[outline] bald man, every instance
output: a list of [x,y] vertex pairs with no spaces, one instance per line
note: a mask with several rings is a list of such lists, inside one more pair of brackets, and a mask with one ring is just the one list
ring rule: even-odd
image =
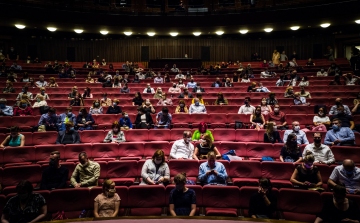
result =
[[335,167],[328,181],[328,186],[331,188],[338,184],[343,184],[346,188],[347,193],[354,194],[360,194],[360,168],[356,167],[354,161],[350,159],[345,159],[347,160],[344,160],[342,165],[340,166]]

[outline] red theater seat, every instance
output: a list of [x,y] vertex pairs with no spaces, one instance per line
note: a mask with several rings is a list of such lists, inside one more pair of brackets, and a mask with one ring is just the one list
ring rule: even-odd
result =
[[35,145],[52,145],[56,143],[58,133],[55,131],[48,131],[46,132],[34,132],[32,135],[32,144]]
[[143,129],[132,129],[134,130],[130,130],[124,131],[126,140],[127,142],[131,142],[148,141],[149,139],[149,130]]
[[248,143],[247,144],[247,156],[251,159],[261,160],[263,156],[271,157],[275,160],[279,158],[280,151],[278,151],[276,147],[274,149],[273,144],[269,143],[260,143],[250,142]]
[[[120,206],[118,216],[124,216],[125,214],[125,208],[127,208],[128,204],[128,187],[124,186],[115,186],[116,192],[119,196],[121,200],[120,201]],[[100,194],[104,192],[103,191],[102,187],[94,187],[90,189],[90,194],[89,199],[90,197],[90,202],[94,202],[95,198]]]
[[[246,144],[241,142],[221,142],[220,147],[221,149],[219,151],[222,155],[230,150],[234,150],[237,156],[242,157],[243,157],[247,156],[246,149]],[[218,147],[217,147],[218,149],[220,148]]]
[[238,212],[237,208],[239,207],[238,202],[239,204],[239,188],[235,186],[203,186],[203,202],[206,207],[205,210],[205,215],[210,216],[229,216],[234,217],[238,216]]
[[346,159],[347,159],[351,158],[356,164],[360,163],[360,158],[358,154],[359,154],[360,148],[358,147],[337,146],[336,146],[332,146],[331,149],[337,162],[342,162]]
[[199,162],[196,160],[179,160],[171,159],[168,164],[170,169],[170,173],[171,177],[174,177],[176,174],[185,172],[187,177],[188,178],[196,182],[196,178],[198,177],[199,171]]
[[144,143],[140,142],[127,142],[125,143],[121,143],[119,146],[119,152],[120,160],[128,159],[137,160],[142,159],[144,155]]
[[312,222],[316,219],[316,215],[321,211],[322,207],[321,197],[319,192],[307,190],[303,190],[289,189],[284,188],[279,190],[278,210],[280,210],[282,215],[282,219],[293,221]]
[[128,190],[129,190],[128,201],[128,205],[131,209],[130,210],[130,216],[160,216],[162,213],[162,208],[166,206],[165,197],[165,187],[161,185],[144,185],[140,186],[130,186]]
[[95,124],[98,125],[99,129],[103,129],[104,128],[108,129],[110,128],[111,130],[111,127],[114,121],[118,121],[120,118],[120,116],[116,114],[105,114],[105,112],[104,110],[104,114],[92,115],[95,121]]
[[29,131],[31,130],[33,126],[37,125],[38,122],[40,117],[34,116],[13,116],[12,119],[12,124],[13,126],[17,126],[23,131]]
[[170,153],[170,146],[169,142],[165,141],[158,141],[156,142],[146,142],[144,145],[144,155],[146,159],[150,159],[154,154],[156,150],[160,149],[165,153],[166,154],[164,155],[168,157]]
[[259,161],[244,160],[242,161],[231,161],[230,164],[230,170],[228,174],[232,179],[234,187],[235,186],[241,187],[244,186],[257,186],[258,184],[258,179],[261,178],[261,165]]
[[64,145],[56,144],[58,145],[50,145],[52,146],[44,145],[39,145],[35,146],[35,159],[39,164],[48,163],[49,161],[50,153],[54,151],[59,151],[60,153],[60,160],[62,160],[64,156]]
[[261,162],[262,177],[265,177],[271,179],[272,185],[277,188],[288,187],[288,188],[292,187],[292,185],[290,181],[291,176],[294,171],[295,167],[293,163],[279,162],[270,162],[264,161],[266,162]]
[[171,129],[170,136],[170,141],[177,141],[175,140],[183,139],[183,135],[184,131],[191,131],[192,133],[194,132],[190,130],[192,129],[184,128],[180,128],[178,129]]
[[224,129],[218,128],[213,130],[213,136],[215,141],[219,141],[223,142],[224,141],[228,141],[232,142],[235,141],[235,130],[233,129]]
[[92,144],[92,156],[96,162],[96,160],[101,161],[99,160],[106,161],[112,161],[118,158],[119,151],[119,144],[115,143],[96,143]]
[[78,157],[79,153],[85,151],[90,159],[91,156],[92,158],[91,144],[69,144],[64,146],[64,155],[60,155],[64,158],[61,158],[69,162],[78,162]]
[[[258,136],[258,131],[254,129],[237,129],[235,133],[236,134],[235,139],[236,137],[236,141],[243,142],[257,142],[259,141]],[[262,141],[263,139],[259,140]]]
[[169,141],[171,140],[170,131],[169,129],[150,129],[148,133],[149,133],[149,141]]
[[83,143],[99,143],[103,142],[104,139],[107,133],[103,130],[85,130],[83,131],[79,131],[80,135],[80,141]]
[[136,176],[137,177],[141,175],[138,171],[138,164],[136,160],[122,160],[120,161],[109,161],[107,164],[107,172],[106,177],[113,180],[114,181],[116,185],[120,186],[129,186],[134,184]]
[[3,156],[4,162],[6,162],[4,166],[26,165],[30,164],[36,160],[35,155],[35,147],[29,146],[25,146],[23,147],[7,147],[3,149]]
[[[70,180],[72,173],[73,173],[76,166],[76,164],[72,162],[60,162],[61,166],[63,166],[67,168],[69,173],[68,172],[68,176],[67,180],[68,180],[67,184],[70,185]],[[48,163],[44,163],[41,167],[41,175],[44,170],[44,169],[48,167],[49,165]]]
[[[227,114],[223,111],[218,111],[218,113],[213,113],[209,114],[209,120],[213,120],[211,122],[211,128],[226,128],[226,123],[228,123],[228,119]],[[212,112],[214,112],[213,110]]]

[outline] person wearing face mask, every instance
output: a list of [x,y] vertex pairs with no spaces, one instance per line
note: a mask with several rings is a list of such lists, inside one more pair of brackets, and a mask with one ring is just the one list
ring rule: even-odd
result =
[[[266,100],[266,104],[269,105],[273,106],[279,103],[278,102],[278,101],[275,96],[275,93],[269,93],[269,95],[267,99]],[[262,100],[264,100],[263,98]],[[269,112],[271,112],[270,110]]]
[[75,126],[76,122],[76,115],[72,113],[72,107],[67,107],[69,108],[66,108],[65,112],[59,115],[58,118],[58,126],[59,131],[62,131],[66,129],[65,124],[70,121],[70,122],[74,123]]
[[150,84],[147,84],[147,86],[143,91],[143,93],[148,94],[155,94],[155,92],[154,88],[151,87]]
[[199,141],[199,144],[195,147],[193,157],[193,159],[198,160],[203,159],[207,159],[207,156],[208,152],[213,151],[215,154],[217,159],[221,158],[221,155],[219,151],[215,145],[213,143],[212,136],[209,135],[205,133],[203,136],[201,141]]
[[10,49],[7,53],[7,57],[6,55],[7,60],[14,60],[18,61],[19,60],[19,56],[18,52],[13,48],[15,47],[10,47]]
[[341,120],[341,126],[344,127],[349,127],[351,130],[356,131],[355,128],[355,124],[352,116],[344,113],[344,106],[340,105],[339,104],[337,114],[332,116],[331,119],[332,120],[336,118],[340,120]]
[[320,172],[317,166],[314,166],[313,164],[315,160],[314,155],[309,151],[307,151],[307,152],[303,159],[304,162],[296,167],[290,179],[290,181],[296,189],[297,188],[306,189],[313,188],[322,189],[322,180]]
[[215,100],[214,105],[228,105],[228,100],[224,98],[224,96],[222,92],[219,92],[218,94],[218,98]]
[[329,117],[326,115],[325,110],[327,108],[323,107],[320,107],[318,111],[318,114],[314,116],[313,121],[314,125],[312,129],[312,131],[327,131],[327,126],[330,126],[331,123]]
[[225,167],[221,162],[217,162],[216,159],[216,155],[214,151],[210,151],[207,155],[207,162],[202,163],[199,168],[199,171],[198,178],[202,185],[226,185],[227,183],[226,181],[228,177]]
[[282,148],[280,154],[280,161],[283,162],[301,162],[302,160],[302,156],[300,148],[297,142],[297,138],[296,134],[291,133],[293,134],[288,135],[286,142],[285,140],[285,144]]
[[344,78],[346,86],[347,85],[358,85],[359,83],[359,78],[352,73],[348,73],[341,76]]
[[178,87],[177,87],[176,83],[173,83],[172,88],[171,86],[168,90],[168,93],[173,94],[177,94],[181,93],[181,89]]
[[302,97],[311,99],[311,97],[310,92],[306,91],[305,92],[305,87],[301,86],[303,87],[300,87],[300,92],[296,92],[295,94],[298,94]]
[[359,92],[353,102],[354,106],[354,107],[351,112],[355,114],[360,114],[360,92]]
[[161,77],[161,73],[159,71],[157,75],[154,79],[154,84],[163,84],[164,83],[164,79]]
[[271,111],[272,113],[272,109],[271,106],[267,104],[267,100],[266,98],[262,98],[260,107],[261,109],[261,114],[264,115],[268,115]]
[[0,116],[13,116],[13,107],[9,106],[6,105],[7,101],[5,98],[0,98]]
[[15,93],[15,89],[13,87],[13,83],[11,81],[7,80],[6,83],[6,85],[4,89],[3,88],[3,93]]
[[200,141],[202,140],[204,135],[206,134],[206,135],[210,136],[211,140],[214,141],[214,138],[212,133],[208,128],[207,124],[204,122],[200,122],[197,130],[195,130],[192,136],[192,141]]
[[264,142],[267,143],[283,143],[282,138],[281,140],[280,135],[278,131],[276,126],[273,122],[269,122],[267,125],[266,132],[264,134]]
[[300,87],[305,87],[309,86],[309,84],[308,77],[306,76],[304,76],[301,80],[298,85]]
[[290,86],[288,87],[287,87],[285,92],[284,95],[285,98],[294,98],[294,93],[293,88],[294,87]]
[[158,113],[156,117],[156,120],[155,129],[160,128],[169,129],[171,124],[172,119],[172,115],[168,113],[170,112],[169,111],[167,107],[163,107],[161,112]]
[[197,85],[197,83],[195,82],[193,78],[192,78],[191,77],[190,82],[187,83],[186,88],[195,88]]
[[164,96],[162,96],[163,93],[161,88],[159,87],[158,87],[153,97],[155,99],[160,99]]
[[19,104],[19,106],[15,106],[13,110],[13,116],[32,116],[33,114],[33,107],[32,109],[31,104],[28,104],[28,101],[23,99],[22,99]]
[[231,82],[230,78],[226,78],[224,83],[224,87],[234,87],[232,83]]
[[185,75],[180,72],[175,76],[175,80],[185,80],[186,79]]
[[300,125],[298,121],[294,121],[292,124],[293,129],[291,130],[287,130],[284,132],[284,136],[283,141],[285,142],[287,141],[287,137],[291,134],[295,134],[297,137],[297,142],[299,145],[304,144],[309,144],[309,142],[306,136],[305,132],[300,129]]
[[75,96],[75,98],[71,100],[69,105],[72,106],[84,106],[84,102],[83,97],[80,93],[77,93]]
[[[119,124],[121,128],[121,130],[128,130],[133,128],[133,125],[131,121],[127,112],[122,112],[122,118],[119,119]],[[124,139],[125,141],[125,138]]]
[[329,130],[326,134],[324,142],[325,144],[330,146],[334,145],[343,146],[354,146],[355,144],[355,136],[353,132],[350,128],[346,127],[342,127],[342,123],[340,119],[336,118],[332,120],[332,130]]
[[64,188],[67,186],[66,183],[68,178],[68,174],[69,170],[64,166],[60,164],[60,152],[58,151],[54,151],[50,153],[50,155],[49,166],[45,168],[42,174],[42,176],[40,186],[40,190],[51,190]]
[[186,177],[186,173],[180,173],[174,176],[174,178],[175,188],[171,190],[169,198],[169,211],[172,217],[173,216],[194,216],[196,212],[196,195],[194,190],[186,187],[186,183],[187,179]]
[[273,215],[276,210],[277,203],[277,199],[275,195],[273,194],[272,189],[272,185],[270,179],[266,178],[260,178],[258,182],[258,191],[255,193],[250,197],[249,206],[249,217],[254,218],[259,218],[266,219],[275,217]]
[[[97,186],[98,184],[98,180],[100,176],[100,167],[99,163],[92,161],[89,160],[87,153],[83,151],[79,153],[78,158],[79,158],[79,162],[75,168],[74,172],[72,173],[71,180],[70,180],[73,187],[77,188],[84,187],[90,187]],[[79,182],[77,182],[77,179],[79,179]]]
[[138,113],[137,115],[134,123],[136,127],[136,129],[147,129],[151,128],[153,124],[153,120],[152,117],[149,112],[146,111],[144,107],[138,107]]
[[[112,88],[113,86],[113,82],[112,84],[111,78],[105,78],[106,81],[104,82],[102,86],[104,88],[108,88],[106,87]],[[117,82],[118,84],[120,83],[118,82]]]
[[56,109],[51,107],[52,108],[49,108],[47,113],[41,115],[40,119],[39,120],[38,125],[34,127],[34,131],[36,128],[36,132],[38,130],[39,126],[44,126],[47,132],[48,131],[58,131],[58,127],[57,122],[58,124],[58,118],[56,114]]
[[103,218],[110,217],[117,217],[119,212],[120,202],[121,200],[119,196],[116,192],[115,186],[115,182],[109,179],[105,179],[103,185],[102,190],[103,188],[103,192],[97,196],[94,200],[94,209],[93,213],[95,218],[99,218],[99,217]]
[[16,126],[14,126],[10,128],[10,135],[8,135],[0,145],[0,148],[5,148],[6,146],[13,147],[23,147],[25,144],[25,136],[19,133],[19,128]]
[[154,107],[151,103],[150,99],[146,99],[142,106],[145,110],[146,113],[155,114],[156,112]]
[[163,151],[159,149],[160,150],[156,150],[151,159],[146,160],[142,167],[141,174],[141,181],[140,185],[163,185],[168,183],[170,179],[170,170],[168,165],[165,161],[165,155]]
[[183,98],[186,99],[193,98],[193,95],[189,92],[187,88],[184,88],[183,91],[183,93],[179,93],[181,94],[177,97],[179,98]]
[[33,185],[29,181],[25,180],[21,180],[16,186],[16,190],[17,194],[9,199],[4,207],[2,216],[1,217],[1,223],[23,223],[27,222],[31,223],[36,222],[42,222],[47,214],[47,205],[45,200],[42,195],[37,193],[33,193]]
[[256,92],[270,92],[270,91],[266,86],[265,88],[261,82],[259,82],[259,86],[256,90]]
[[324,70],[323,66],[320,70],[321,71],[318,71],[316,76],[319,77],[327,77],[328,75],[328,73]]
[[222,87],[223,86],[222,82],[221,82],[219,77],[217,77],[215,82],[210,86],[212,87],[216,87],[214,88]]
[[184,100],[179,100],[179,103],[175,110],[175,113],[178,114],[183,113],[187,114],[188,113],[188,109],[186,105]]
[[353,160],[349,159],[345,159],[342,164],[334,168],[334,169],[331,174],[327,183],[329,187],[329,188],[333,188],[337,185],[341,185],[342,184],[344,185],[346,189],[346,193],[351,194],[360,194],[360,168],[355,166],[355,164]]
[[47,93],[45,93],[46,89],[43,87],[40,88],[40,93],[39,93],[35,96],[34,100],[37,100],[38,96],[43,96],[44,98],[44,100],[50,100],[50,99]]
[[91,130],[93,129],[92,125],[95,124],[95,120],[93,118],[91,114],[88,114],[85,108],[81,108],[76,119],[76,126],[80,131],[87,130]]
[[173,159],[193,159],[194,146],[191,142],[191,132],[189,131],[184,131],[183,135],[183,139],[180,139],[174,142],[174,143],[172,146],[170,153],[170,158]]
[[178,84],[177,82],[177,87],[181,89],[185,89],[186,88],[187,89],[183,81],[183,79],[179,79]]
[[78,92],[78,90],[77,86],[75,86],[71,89],[73,90],[68,94],[68,99],[74,99]]
[[286,114],[284,112],[280,111],[280,105],[278,104],[277,103],[274,107],[274,111],[269,113],[267,122],[274,122],[274,123],[277,127],[278,130],[285,130],[287,129]]
[[120,93],[130,93],[130,88],[129,88],[127,83],[126,82],[120,90]]
[[195,98],[193,99],[194,103],[190,105],[189,110],[189,114],[206,114],[207,112],[204,104],[200,103],[200,99],[199,98]]
[[336,98],[335,103],[335,105],[334,105],[330,108],[329,115],[337,115],[339,110],[338,109],[338,108],[341,104],[344,108],[344,113],[348,115],[351,115],[351,112],[348,106],[347,105],[343,105],[342,103],[342,99],[340,98]]
[[90,107],[89,114],[95,115],[93,114],[103,114],[103,109],[101,105],[100,100],[96,100],[92,103],[94,104]]
[[162,98],[160,98],[157,104],[157,106],[172,106],[173,104],[172,100],[171,98],[167,98],[166,95],[166,94],[164,91],[162,94]]
[[311,152],[314,156],[314,163],[327,164],[329,165],[335,162],[335,159],[333,154],[331,150],[328,146],[321,143],[322,137],[321,133],[319,132],[315,132],[313,135],[314,142],[311,144],[307,145],[304,149],[303,154],[303,158],[305,157],[307,152]]
[[58,132],[57,141],[56,139],[56,144],[80,144],[80,136],[78,132],[74,128],[74,123],[70,121],[69,121],[65,123],[65,129]]
[[22,97],[22,95],[27,95],[30,100],[33,100],[33,94],[30,92],[28,92],[28,87],[26,86],[24,86],[22,90],[23,91],[19,93],[16,99],[16,100],[20,100]]
[[238,114],[247,114],[249,115],[254,113],[255,109],[255,107],[250,104],[251,100],[251,98],[249,97],[245,97],[244,104],[245,105],[242,105],[239,109]]
[[107,97],[107,93],[103,93],[102,96],[101,100],[100,101],[100,105],[103,107],[107,107],[112,105],[112,101],[111,99]]
[[250,115],[250,123],[253,124],[249,127],[252,129],[254,129],[259,130],[264,128],[265,121],[264,117],[261,113],[261,107],[259,106],[258,105],[254,111],[254,113]]
[[104,140],[102,141],[105,143],[119,143],[124,142],[126,141],[125,137],[124,132],[119,129],[121,129],[119,124],[116,120],[112,125],[112,130],[109,131],[106,136]]
[[22,67],[15,62],[14,62],[9,69],[12,70],[21,71],[22,69]]
[[298,92],[294,94],[294,98],[293,101],[294,105],[306,105],[306,106],[310,104],[311,103],[306,102],[306,98],[299,95],[301,94]]
[[200,83],[197,83],[197,86],[193,88],[192,92],[195,93],[201,93],[205,92],[205,89],[200,86]]
[[117,99],[115,99],[114,98],[113,103],[112,105],[108,107],[106,114],[118,114],[122,113],[122,110],[120,106],[119,107],[119,102],[121,102]]
[[42,87],[46,87],[48,85],[47,81],[44,80],[44,76],[42,75],[39,76],[39,81],[38,81],[35,83],[37,87],[41,88]]

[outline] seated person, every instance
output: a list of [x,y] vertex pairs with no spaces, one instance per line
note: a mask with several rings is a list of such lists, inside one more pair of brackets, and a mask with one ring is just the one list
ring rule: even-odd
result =
[[335,159],[333,154],[331,150],[328,146],[321,143],[322,136],[320,132],[315,132],[313,135],[314,143],[310,144],[307,145],[304,149],[303,154],[303,158],[304,158],[307,152],[311,152],[314,156],[314,163],[327,164],[329,165],[335,162]]
[[271,105],[268,105],[265,97],[261,99],[261,105],[260,103],[261,113],[263,115],[268,115],[271,111],[272,113],[272,109]]
[[[351,112],[355,114],[360,114],[360,94],[359,92],[356,98],[355,98],[353,102],[354,106],[354,107]],[[1,100],[0,98],[0,102],[1,104]]]
[[300,95],[299,91],[298,93],[295,93],[294,96],[294,101],[293,99],[294,105],[308,105],[310,104],[306,102],[306,98],[301,96]]
[[341,120],[341,126],[343,127],[347,127],[351,129],[351,130],[355,130],[355,124],[352,116],[350,115],[345,114],[344,110],[344,106],[340,105],[339,105],[337,109],[337,114],[332,116],[331,119],[332,120],[336,118],[340,120]]
[[162,89],[163,88],[159,87],[156,89],[156,91],[153,97],[154,99],[158,99],[162,98],[162,92],[163,94]]
[[91,93],[91,89],[88,87],[87,86],[84,90],[84,93],[82,94],[82,98],[92,99],[93,98],[93,94]]
[[27,101],[23,99],[20,102],[19,106],[14,106],[13,112],[13,116],[32,116],[33,114],[33,110],[31,106],[32,105],[29,105]]
[[228,100],[224,98],[223,94],[221,93],[223,92],[219,92],[218,95],[218,97],[214,103],[214,105],[228,105]]
[[157,104],[159,106],[172,106],[173,104],[172,100],[171,98],[167,98],[166,95],[166,93],[164,92],[162,92],[162,98],[160,98]]
[[264,68],[266,69],[260,73],[260,77],[263,78],[270,78],[276,76],[276,73],[272,71],[268,71],[270,70],[268,68]]
[[151,94],[155,94],[155,92],[154,88],[151,87],[149,83],[148,82],[147,86],[143,91],[143,93]]
[[194,98],[194,104],[191,104],[189,110],[189,114],[206,114],[207,112],[205,107],[202,103],[201,105],[199,98]]
[[216,159],[216,155],[214,151],[210,151],[207,155],[207,162],[200,164],[199,170],[199,174],[198,178],[202,185],[226,185],[226,181],[228,176],[226,170],[224,166],[221,162],[217,162]]
[[40,120],[39,118],[38,126],[37,124],[36,129],[40,126],[44,126],[47,132],[48,131],[56,131],[58,130],[57,126],[58,118],[56,114],[56,109],[51,107],[46,114],[41,115]]
[[245,105],[242,105],[239,109],[238,114],[253,114],[255,110],[255,107],[250,104],[251,100],[250,97],[245,97],[244,104]]
[[85,108],[81,108],[78,115],[76,119],[76,125],[79,131],[87,130],[91,130],[93,129],[92,125],[95,124],[95,120],[93,118],[91,114],[88,114]]
[[[250,83],[250,79],[248,74],[246,73],[245,73],[242,78],[240,82],[243,83]],[[250,89],[252,92],[253,90],[256,91],[252,88],[254,87],[256,87],[256,83],[255,82],[252,82],[252,85],[248,87],[248,93]],[[253,84],[255,83],[255,86]]]
[[293,88],[294,87],[291,86],[287,87],[285,92],[284,95],[285,98],[294,98],[295,97],[294,93]]
[[230,78],[226,78],[224,84],[223,82],[224,87],[234,87],[233,82],[232,84]]
[[313,165],[313,164],[315,160],[314,155],[309,151],[308,150],[303,160],[304,162],[296,167],[290,179],[290,181],[293,185],[294,187],[298,187],[302,189],[315,188],[323,187],[322,186],[322,180],[320,172],[318,169],[318,167]]
[[216,158],[221,158],[221,155],[217,148],[214,146],[213,141],[210,136],[211,135],[204,134],[201,141],[200,142],[195,148],[193,156],[193,159],[197,160],[202,159],[207,159],[207,156],[208,152],[213,151],[215,152]]
[[161,73],[159,71],[157,75],[154,79],[154,83],[157,84],[163,84],[164,83],[164,79],[161,77]]
[[100,100],[94,100],[92,106],[90,107],[89,114],[93,115],[96,114],[103,114],[103,109],[101,105]]
[[270,92],[270,91],[266,86],[265,88],[261,82],[259,82],[259,86],[256,90],[256,92]]
[[124,133],[120,130],[120,126],[118,122],[116,120],[112,125],[112,130],[109,131],[106,136],[104,140],[102,141],[105,143],[119,143],[124,142],[126,141]]
[[123,112],[122,114],[122,118],[119,119],[119,124],[121,128],[121,130],[128,130],[133,128],[133,125],[130,118],[129,117],[128,113],[127,112]]
[[179,100],[179,105],[176,107],[175,112],[176,114],[183,113],[188,113],[188,109],[186,105],[184,100]]
[[299,83],[298,86],[301,87],[305,87],[309,86],[308,76],[307,78],[307,76],[303,76],[303,77]]
[[312,129],[312,131],[327,131],[327,126],[330,126],[331,123],[329,118],[326,114],[325,112],[325,108],[324,107],[320,107],[318,110],[318,114],[314,116],[313,120],[314,126]]
[[136,127],[136,129],[147,129],[151,128],[153,124],[153,120],[151,114],[147,112],[146,111],[144,107],[138,107],[138,113],[137,115],[134,123]]
[[172,118],[171,114],[169,114],[169,111],[167,107],[163,107],[161,112],[158,113],[156,117],[155,129],[158,128],[160,128],[169,129],[171,124]]
[[78,132],[74,129],[74,125],[73,122],[69,121],[65,123],[65,130],[59,131],[58,134],[56,142],[56,144],[80,144],[80,136]]
[[273,106],[279,103],[278,102],[278,101],[275,96],[275,93],[269,93],[269,96],[266,100],[266,104],[269,105]]
[[79,158],[79,162],[75,168],[74,172],[72,174],[71,179],[71,183],[75,188],[96,186],[98,185],[98,181],[100,174],[100,166],[97,162],[91,161],[89,160],[86,152],[80,152],[78,158]]
[[23,95],[27,95],[29,100],[33,100],[33,94],[30,92],[28,92],[28,86],[24,86],[22,90],[23,91],[19,93],[16,99],[17,100],[21,100]]
[[72,107],[68,107],[67,109],[66,107],[66,111],[58,116],[58,127],[59,131],[61,131],[65,130],[65,124],[70,121],[71,122],[74,124],[76,123],[76,115],[72,113]]
[[16,190],[17,194],[9,199],[3,209],[3,213],[1,217],[1,223],[12,223],[33,222],[38,222],[43,221],[47,214],[47,207],[46,202],[43,196],[39,194],[33,192],[33,186],[30,182],[25,180],[21,180],[16,186]]
[[193,88],[192,92],[195,93],[201,93],[205,92],[204,87],[203,89],[200,85],[202,84],[198,83],[197,82],[197,86],[194,88]]
[[77,93],[74,98],[70,101],[70,106],[84,106],[84,103],[82,95],[79,93]]
[[250,123],[253,124],[249,127],[252,129],[254,129],[259,130],[264,128],[265,123],[265,119],[263,115],[261,113],[261,107],[259,106],[257,106],[253,114],[250,115]]
[[355,143],[355,136],[353,132],[350,128],[346,127],[342,127],[341,124],[342,124],[340,119],[335,118],[332,122],[332,130],[329,130],[326,134],[325,138],[324,143],[329,146],[335,145],[342,146],[353,146]]
[[15,89],[13,88],[13,84],[12,82],[8,80],[7,82],[6,80],[6,85],[4,89],[3,88],[3,93],[15,93]]
[[172,189],[170,193],[169,200],[169,211],[172,217],[173,216],[194,216],[196,212],[196,198],[195,191],[192,189],[186,187],[186,183],[187,179],[186,177],[186,173],[180,173],[174,176],[174,182],[176,186],[176,188]]
[[212,87],[216,87],[214,88],[222,87],[222,82],[221,84],[220,78],[217,77],[215,82],[210,86]]
[[140,184],[141,185],[152,185],[161,184],[161,186],[164,182],[168,182],[170,179],[170,170],[168,165],[166,161],[165,160],[165,155],[163,151],[159,149],[157,150],[156,150],[151,159],[146,160],[142,167],[141,176],[142,180]]
[[295,134],[297,137],[297,143],[300,144],[309,144],[309,142],[304,131],[302,130],[300,130],[300,125],[298,121],[293,121],[292,126],[293,127],[292,130],[287,130],[284,132],[284,136],[283,141],[286,142],[289,134]]
[[194,132],[192,136],[192,141],[198,141],[202,139],[205,134],[209,135],[212,141],[214,141],[214,139],[213,135],[211,131],[207,129],[208,127],[206,123],[205,122],[201,122],[199,125],[198,129],[194,131]]
[[301,151],[299,147],[297,141],[297,135],[292,133],[288,135],[287,140],[281,150],[280,155],[280,161],[283,162],[293,162],[291,163],[297,162],[301,162],[302,160],[302,156]]
[[323,66],[320,70],[320,71],[317,72],[316,76],[319,77],[324,77],[328,76],[328,73],[324,70]]
[[250,86],[247,88],[247,92],[255,92],[257,89],[256,84],[257,86],[256,82],[252,82]]
[[359,207],[356,202],[350,199],[346,198],[346,194],[347,192],[345,187],[341,185],[336,185],[333,189],[333,196],[325,200],[321,213],[318,214],[316,219],[314,223],[331,222],[359,222],[360,216],[359,211]]
[[352,73],[350,72],[351,73],[344,74],[342,75],[345,80],[345,84],[348,85],[358,85],[359,81],[359,78]]
[[60,165],[60,152],[58,151],[54,151],[50,153],[50,157],[49,166],[45,168],[42,174],[42,176],[40,186],[40,190],[51,190],[64,188],[67,186],[66,184],[68,177],[68,175],[69,169],[62,165]]
[[179,98],[185,98],[183,99],[193,98],[193,96],[190,92],[189,93],[187,88],[184,88],[183,90],[183,94],[182,92],[178,97]]
[[179,79],[178,84],[177,82],[177,87],[181,89],[185,89],[186,87],[182,79]]
[[123,87],[120,89],[120,93],[130,93],[130,90],[127,83],[125,83]]
[[360,168],[356,167],[354,161],[350,159],[345,159],[342,165],[335,167],[330,176],[327,184],[328,184],[329,188],[333,188],[337,185],[343,185],[346,189],[346,193],[351,194],[360,194]]
[[14,126],[10,128],[10,135],[7,136],[2,143],[1,142],[0,148],[11,147],[21,147],[25,146],[25,136],[19,133],[19,128],[16,126]]
[[269,113],[267,123],[272,122],[274,122],[278,130],[283,130],[287,129],[286,115],[285,113],[280,111],[280,105],[278,104],[277,103],[274,107],[274,111]]
[[187,83],[186,88],[195,88],[197,85],[197,83],[193,81],[195,80],[192,78],[191,77],[190,82]]
[[282,138],[281,140],[280,135],[278,131],[276,126],[273,122],[269,122],[267,125],[266,132],[264,134],[264,142],[267,143],[283,143]]
[[46,106],[48,106],[47,102],[45,101],[43,96],[41,95],[37,96],[37,97],[36,101],[32,107],[35,108]]
[[306,64],[306,66],[315,66],[315,64],[312,60],[312,58],[309,58]]
[[266,178],[260,178],[259,181],[259,187],[257,192],[253,194],[250,198],[249,205],[249,217],[254,218],[272,218],[277,206],[277,200],[276,196],[272,193],[272,185],[270,179]]
[[132,105],[135,106],[142,106],[142,105],[144,101],[142,98],[141,94],[140,92],[136,92],[135,95],[135,96],[132,101]]
[[74,99],[78,92],[78,90],[77,86],[75,86],[71,89],[73,90],[68,94],[68,99]]
[[107,93],[103,93],[102,97],[103,96],[100,100],[100,103],[102,107],[107,107],[112,105],[112,101],[111,99],[107,97]]
[[58,87],[59,87],[54,77],[50,77],[49,79],[49,83],[48,87],[53,87],[51,88]]
[[301,92],[300,90],[300,92],[296,92],[295,94],[299,94],[302,98],[303,97],[311,99],[311,97],[310,92],[306,91],[305,92],[305,87],[301,86],[303,87],[300,87]]
[[191,101],[191,104],[194,104],[195,102],[196,97],[198,99],[199,99],[200,104],[204,104],[202,105],[208,104],[204,101],[202,93],[196,93],[195,98],[194,97]]
[[174,142],[171,149],[170,154],[170,159],[193,159],[194,146],[193,145],[191,142],[191,132],[189,131],[184,131],[183,135],[183,139],[180,139]]
[[145,110],[146,112],[151,114],[155,114],[155,109],[153,105],[151,103],[150,99],[146,99],[142,106]]
[[168,90],[168,93],[173,94],[177,94],[181,93],[181,89],[178,87],[176,83],[173,83],[172,88],[171,86]]
[[6,105],[7,101],[6,99],[2,98],[0,98],[0,116],[12,116],[13,114],[13,107],[9,106]]
[[39,96],[43,96],[45,100],[50,100],[50,98],[46,92],[45,94],[46,89],[43,87],[40,88],[40,93],[36,94],[35,98],[33,99],[36,100]]
[[348,115],[351,115],[351,112],[348,106],[343,104],[341,98],[336,98],[335,103],[335,105],[334,105],[330,108],[329,115],[337,115],[338,113],[338,108],[341,104],[344,108],[344,113]]
[[106,114],[118,114],[122,113],[122,110],[120,106],[118,106],[119,102],[119,100],[118,99],[114,99],[113,102],[113,104],[112,105],[108,107]]
[[97,218],[102,217],[100,218],[109,217],[117,217],[119,212],[120,202],[120,198],[118,194],[116,193],[115,184],[112,180],[108,179],[105,179],[102,188],[102,193],[98,195],[97,196],[94,200],[94,209],[93,213],[95,218]]
[[93,78],[90,76],[92,75],[88,75],[86,80],[84,81],[87,83],[94,83],[95,82]]

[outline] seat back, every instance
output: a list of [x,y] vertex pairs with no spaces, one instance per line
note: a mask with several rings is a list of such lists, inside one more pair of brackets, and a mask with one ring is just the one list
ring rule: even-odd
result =
[[196,160],[179,160],[171,159],[168,164],[170,169],[170,173],[172,177],[178,174],[179,173],[185,172],[187,177],[197,177],[199,173],[199,162]]
[[239,188],[235,186],[219,186],[207,185],[203,187],[203,203],[206,207],[223,208],[236,208],[240,205],[238,205],[239,201]]

